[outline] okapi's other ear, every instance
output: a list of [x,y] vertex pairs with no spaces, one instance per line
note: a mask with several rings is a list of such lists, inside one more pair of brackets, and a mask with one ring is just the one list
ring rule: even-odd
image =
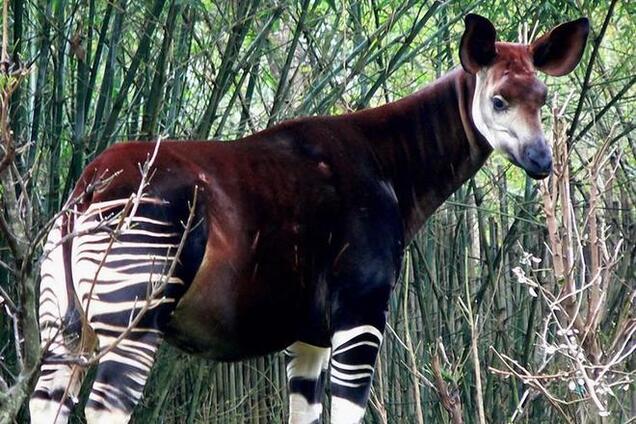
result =
[[535,41],[530,46],[530,52],[535,68],[549,75],[556,76],[562,76],[572,71],[579,62],[583,54],[589,32],[589,21],[586,17],[559,25],[543,36]]
[[460,46],[460,61],[465,71],[475,75],[482,67],[488,66],[496,58],[496,50],[495,46],[496,36],[496,30],[490,21],[486,18],[476,14],[468,14],[465,18],[465,31],[461,39]]

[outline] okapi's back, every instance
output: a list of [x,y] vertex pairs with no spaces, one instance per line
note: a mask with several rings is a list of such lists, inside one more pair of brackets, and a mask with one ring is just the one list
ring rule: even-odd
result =
[[[197,150],[193,146],[188,148],[176,142],[161,142],[155,153],[156,143],[146,142],[130,142],[113,145],[98,156],[87,166],[79,179],[71,198],[80,198],[80,204],[85,206],[93,202],[107,201],[126,198],[133,194],[138,192],[142,178],[144,165],[148,166],[145,177],[147,185],[143,190],[147,194],[160,197],[179,193],[182,189],[202,184],[196,165],[187,159],[185,152],[191,154]],[[91,191],[88,196],[84,196],[86,189],[92,186],[100,189]]]

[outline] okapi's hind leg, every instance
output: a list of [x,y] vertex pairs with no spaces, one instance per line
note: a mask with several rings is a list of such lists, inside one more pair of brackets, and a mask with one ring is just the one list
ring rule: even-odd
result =
[[[162,330],[185,286],[181,276],[181,262],[177,256],[183,237],[183,230],[163,218],[158,207],[141,204],[129,226],[124,227],[116,236],[96,225],[101,215],[97,213],[106,210],[112,203],[94,204],[80,217],[76,219],[75,228],[81,235],[73,240],[73,273],[88,321],[97,336],[99,357],[95,377],[85,409],[87,423],[127,423],[143,393],[144,387],[154,362],[156,352],[163,338]],[[89,228],[97,228],[96,232],[89,232]]]
[[[162,339],[161,334],[157,332],[141,331],[125,338],[101,358],[98,364],[96,374],[85,410],[86,419],[89,424],[105,423],[112,424],[127,423],[143,393],[144,387],[153,365],[156,351]],[[107,346],[114,342],[114,337],[99,335],[100,345]]]
[[78,399],[77,397],[85,374],[85,369],[78,365],[72,365],[57,361],[69,357],[74,353],[66,347],[63,334],[50,327],[43,331],[53,330],[55,333],[51,339],[43,338],[50,347],[44,355],[39,378],[29,404],[31,423],[65,423]]
[[329,361],[330,349],[316,346],[302,342],[296,342],[288,347],[285,351],[287,358],[287,372],[289,395],[289,424],[306,424],[319,422],[322,411],[322,400]]
[[51,230],[44,248],[45,255],[42,261],[40,290],[39,323],[41,333],[42,363],[39,378],[29,404],[32,423],[65,423],[75,403],[85,372],[82,367],[62,362],[79,351],[80,334],[81,324],[73,300],[68,298],[66,287],[67,270],[63,258],[63,248],[60,242],[62,237],[61,230],[63,219],[59,218]]

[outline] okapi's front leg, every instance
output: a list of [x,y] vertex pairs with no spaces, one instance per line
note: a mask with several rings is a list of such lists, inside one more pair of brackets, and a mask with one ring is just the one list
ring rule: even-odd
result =
[[[359,423],[364,416],[372,383],[375,365],[382,341],[387,316],[390,293],[398,274],[402,253],[401,228],[391,224],[396,222],[395,216],[385,210],[374,220],[369,219],[374,216],[369,212],[366,218],[372,221],[361,228],[369,228],[365,233],[359,227],[334,265],[331,304],[332,351],[330,363],[331,424],[348,424]],[[352,228],[356,228],[355,222]]]
[[335,324],[337,329],[332,336],[332,354],[330,364],[331,409],[331,424],[350,424],[359,423],[364,416],[372,382],[376,360],[382,341],[386,318],[386,308],[374,308],[371,304],[368,310],[363,306],[366,300],[361,300],[361,306],[357,309],[351,309],[350,313],[358,315],[356,320],[344,319]]
[[331,359],[330,381],[331,393],[331,424],[351,424],[360,422],[364,415],[369,396],[376,360],[383,337],[382,330],[373,325],[360,325],[349,329],[337,331],[332,338],[333,352]]
[[285,351],[287,358],[287,370],[289,397],[289,424],[307,424],[319,422],[322,411],[322,399],[324,391],[326,375],[329,364],[330,349],[301,342],[296,342],[288,347]]

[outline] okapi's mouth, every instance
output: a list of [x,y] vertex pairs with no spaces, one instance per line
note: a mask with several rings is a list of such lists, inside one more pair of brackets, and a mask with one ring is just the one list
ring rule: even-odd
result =
[[526,170],[525,169],[526,174],[533,179],[537,180],[541,180],[544,179],[550,175],[551,171],[549,171],[542,173],[534,173],[530,171]]

